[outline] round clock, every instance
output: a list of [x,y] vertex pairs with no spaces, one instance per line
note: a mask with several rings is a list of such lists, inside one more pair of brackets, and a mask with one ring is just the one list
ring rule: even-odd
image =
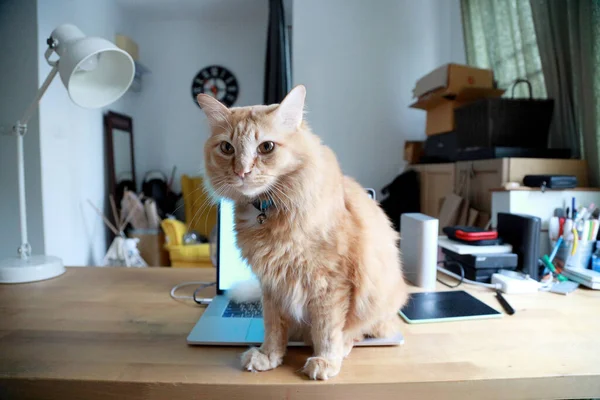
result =
[[232,106],[238,97],[239,89],[237,80],[233,74],[227,69],[220,66],[214,65],[201,69],[193,80],[191,89],[194,102],[197,104],[196,98],[198,94],[203,93],[213,96],[228,107]]

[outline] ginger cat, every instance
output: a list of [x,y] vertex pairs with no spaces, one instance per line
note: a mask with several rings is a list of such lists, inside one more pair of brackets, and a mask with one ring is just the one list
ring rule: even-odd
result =
[[217,196],[223,196],[235,201],[237,242],[261,286],[265,331],[264,343],[258,348],[251,348],[242,355],[242,367],[250,371],[266,371],[281,365],[290,335],[299,334],[314,348],[314,356],[307,359],[303,372],[312,379],[327,379],[339,374],[343,358],[349,354],[355,342],[366,337],[386,337],[396,333],[399,325],[398,311],[407,300],[407,290],[402,274],[397,234],[384,212],[355,180],[343,175],[333,152],[312,132],[303,118],[306,89],[298,85],[277,105],[228,108],[212,97],[200,93],[197,99],[209,122],[212,132],[205,145],[205,166],[207,183]]

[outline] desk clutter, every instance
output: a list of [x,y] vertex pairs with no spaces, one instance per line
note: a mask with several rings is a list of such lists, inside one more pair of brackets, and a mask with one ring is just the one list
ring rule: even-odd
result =
[[594,289],[600,289],[600,247],[598,237],[600,226],[600,210],[593,203],[586,206],[577,206],[573,196],[571,207],[556,209],[549,222],[549,238],[552,250],[551,255],[543,257],[544,264],[563,281],[571,280]]
[[[497,225],[494,229],[455,225],[442,227],[443,235],[437,237],[438,220],[419,213],[407,213],[402,215],[401,225],[411,233],[403,236],[401,231],[401,246],[406,279],[415,285],[428,291],[434,291],[436,280],[451,288],[466,284],[482,286],[496,291],[498,301],[508,314],[513,315],[515,311],[501,293],[516,294],[544,291],[566,295],[582,286],[592,289],[600,289],[600,264],[600,246],[596,246],[600,223],[598,219],[600,212],[593,204],[577,207],[574,203],[569,211],[561,208],[556,210],[557,215],[553,216],[551,236],[554,245],[551,252],[540,257],[540,234],[542,223],[541,218],[531,215],[504,213],[497,213]],[[447,278],[452,278],[458,282],[450,285]],[[446,278],[440,279],[444,274]]]
[[534,292],[544,290],[562,294],[566,294],[582,285],[592,289],[600,289],[600,247],[597,240],[600,224],[598,218],[600,211],[593,205],[576,207],[574,199],[571,208],[565,209],[559,208],[551,219],[550,226],[551,253],[539,257],[539,243],[541,224],[540,218],[534,216],[503,213],[497,213],[497,230],[488,230],[459,226],[442,228],[446,236],[439,238],[438,242],[443,258],[443,267],[462,280],[467,279],[471,281],[489,284],[505,293]]

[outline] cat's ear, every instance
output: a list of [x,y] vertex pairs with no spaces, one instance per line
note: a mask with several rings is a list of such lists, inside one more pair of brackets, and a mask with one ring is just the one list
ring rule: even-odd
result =
[[216,99],[209,95],[201,93],[197,97],[197,101],[200,106],[206,115],[209,122],[211,128],[223,126],[223,123],[226,122],[230,114],[230,110]]
[[276,120],[278,124],[283,130],[291,132],[297,130],[300,126],[303,118],[305,98],[306,96],[306,88],[302,85],[298,85],[291,90],[279,105],[276,115]]

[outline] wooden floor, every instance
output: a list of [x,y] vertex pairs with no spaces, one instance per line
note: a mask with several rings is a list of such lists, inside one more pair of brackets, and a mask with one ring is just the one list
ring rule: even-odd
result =
[[[281,368],[263,373],[243,372],[239,365],[239,354],[244,348],[191,347],[186,344],[186,337],[202,312],[202,308],[188,301],[174,301],[169,296],[169,291],[177,283],[194,280],[214,280],[214,270],[156,268],[140,269],[70,268],[65,275],[52,280],[32,284],[0,286],[0,399],[25,398],[99,399],[218,398],[242,399],[253,398],[368,399],[399,398],[571,398],[600,397],[600,291],[580,290],[568,296],[546,293],[506,296],[517,314],[498,319],[403,326],[406,344],[391,348],[355,348],[345,363],[339,376],[327,382],[309,382],[298,372],[311,349],[290,349]],[[471,293],[496,309],[502,309],[490,290],[470,289]]]

